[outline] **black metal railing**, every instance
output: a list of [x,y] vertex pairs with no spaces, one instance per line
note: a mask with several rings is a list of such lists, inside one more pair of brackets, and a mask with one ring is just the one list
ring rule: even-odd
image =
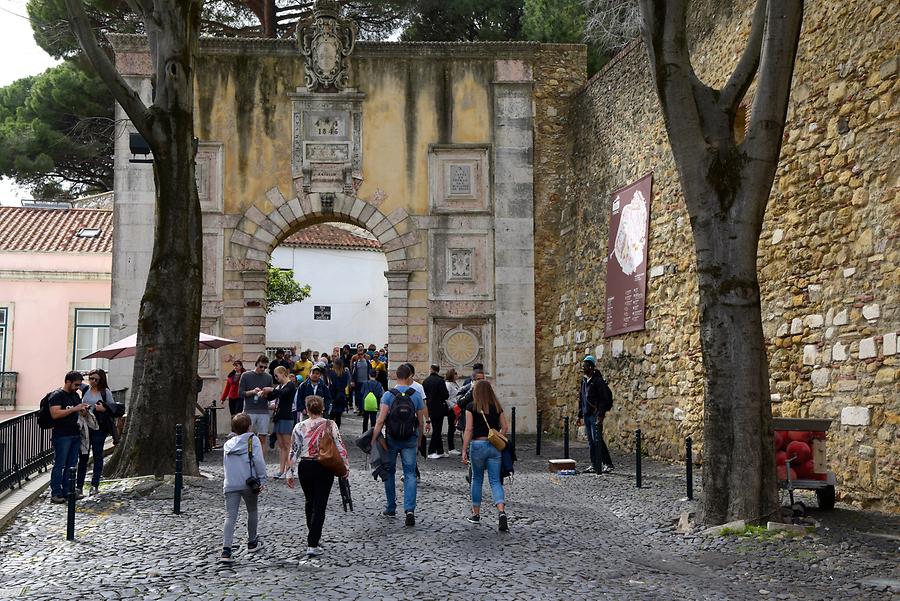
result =
[[33,474],[46,468],[53,461],[53,451],[51,441],[52,430],[42,430],[37,423],[38,411],[32,411],[0,422],[0,492],[19,486]]
[[17,383],[18,372],[10,372],[0,371],[0,407],[4,407],[15,408],[16,403]]

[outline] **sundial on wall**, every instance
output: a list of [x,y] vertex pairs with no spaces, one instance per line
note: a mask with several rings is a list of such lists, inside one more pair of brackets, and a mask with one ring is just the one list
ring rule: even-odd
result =
[[481,347],[478,338],[471,332],[465,329],[461,325],[456,328],[449,331],[444,335],[442,343],[442,348],[445,355],[454,365],[461,366],[467,365],[473,363],[477,357]]

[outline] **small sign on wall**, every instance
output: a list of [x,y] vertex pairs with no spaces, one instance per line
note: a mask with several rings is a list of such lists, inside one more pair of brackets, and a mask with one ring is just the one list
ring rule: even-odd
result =
[[331,320],[331,306],[320,306],[316,305],[318,306],[314,306],[314,320]]
[[648,174],[637,181],[612,193],[609,223],[608,253],[606,286],[605,337],[645,329],[646,280],[650,207],[652,191],[652,174]]

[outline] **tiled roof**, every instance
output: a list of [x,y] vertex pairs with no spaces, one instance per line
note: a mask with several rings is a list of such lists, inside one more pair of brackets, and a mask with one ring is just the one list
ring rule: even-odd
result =
[[[108,253],[112,251],[113,212],[108,210],[88,209],[53,209],[6,206],[0,206],[0,251],[62,252],[81,253]],[[80,237],[75,234],[84,229],[99,229],[99,235],[95,237]]]
[[381,246],[378,241],[355,234],[353,232],[326,224],[319,224],[304,228],[289,236],[282,244],[286,246],[324,248],[371,250],[380,250]]

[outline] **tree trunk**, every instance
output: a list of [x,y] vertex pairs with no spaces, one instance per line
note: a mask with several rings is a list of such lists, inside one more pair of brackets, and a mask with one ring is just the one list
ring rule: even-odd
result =
[[755,228],[724,221],[718,215],[693,220],[699,284],[701,343],[705,377],[704,416],[703,522],[717,524],[740,518],[755,522],[778,519],[779,505],[774,472],[775,463],[768,377],[768,364],[761,321],[759,288],[756,269],[757,235]]

